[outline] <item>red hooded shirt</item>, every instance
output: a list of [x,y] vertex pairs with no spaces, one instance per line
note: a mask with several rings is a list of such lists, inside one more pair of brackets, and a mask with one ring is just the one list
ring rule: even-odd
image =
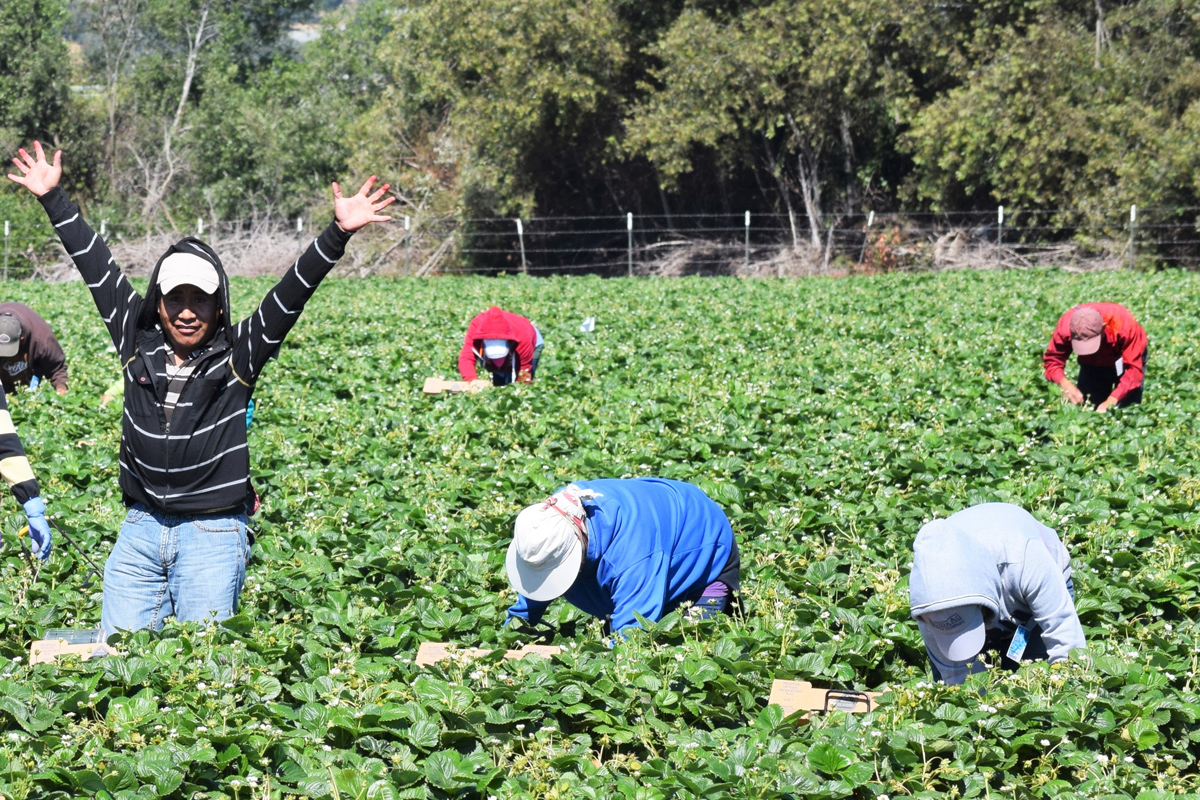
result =
[[[1144,378],[1144,359],[1147,343],[1146,333],[1128,310],[1116,303],[1088,303],[1076,308],[1087,307],[1099,312],[1104,322],[1104,331],[1099,350],[1094,354],[1077,357],[1081,364],[1112,368],[1120,358],[1123,363],[1123,371],[1119,381],[1110,396],[1119,402],[1131,391],[1142,385]],[[1043,357],[1045,378],[1056,384],[1063,379],[1066,361],[1073,352],[1069,323],[1074,307],[1060,317]]]
[[458,360],[458,368],[464,380],[471,381],[477,379],[476,358],[483,359],[482,352],[484,339],[502,339],[508,341],[517,358],[517,372],[531,369],[537,334],[535,327],[528,319],[517,314],[505,311],[494,306],[471,319]]

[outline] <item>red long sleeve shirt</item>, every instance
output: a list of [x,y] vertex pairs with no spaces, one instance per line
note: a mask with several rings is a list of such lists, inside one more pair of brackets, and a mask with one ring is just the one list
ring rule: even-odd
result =
[[[1142,385],[1144,378],[1144,359],[1147,343],[1146,333],[1128,310],[1116,303],[1088,303],[1078,307],[1092,308],[1100,313],[1104,322],[1104,332],[1099,350],[1095,354],[1077,357],[1081,364],[1113,368],[1119,359],[1123,362],[1123,371],[1111,397],[1119,402],[1131,391]],[[1062,380],[1066,363],[1073,350],[1069,325],[1074,307],[1060,317],[1043,357],[1045,378],[1056,384]]]
[[516,355],[518,372],[531,369],[537,334],[535,327],[527,318],[493,306],[475,317],[470,322],[458,360],[458,368],[464,380],[471,381],[477,379],[476,360],[477,356],[482,359],[483,340],[488,339],[502,339],[508,341]]

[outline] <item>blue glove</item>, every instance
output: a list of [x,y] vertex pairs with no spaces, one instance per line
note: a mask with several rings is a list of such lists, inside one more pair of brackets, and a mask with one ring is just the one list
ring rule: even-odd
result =
[[254,400],[250,399],[247,404],[246,413],[246,427],[248,431],[253,422],[255,406]]
[[29,385],[30,390],[34,390],[38,388],[40,381],[38,376],[35,375],[31,377],[30,387]]
[[34,553],[40,560],[45,561],[49,558],[51,550],[51,530],[45,516],[46,506],[41,497],[33,497],[24,503],[23,507],[27,517],[30,537],[33,544]]

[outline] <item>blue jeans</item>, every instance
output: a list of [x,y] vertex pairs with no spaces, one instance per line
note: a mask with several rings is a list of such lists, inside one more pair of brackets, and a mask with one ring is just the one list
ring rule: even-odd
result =
[[164,619],[170,615],[182,622],[223,620],[236,613],[250,551],[246,515],[225,513],[213,515],[181,516],[165,514],[136,505],[130,509],[105,566],[101,626],[106,636],[120,630],[161,629]]

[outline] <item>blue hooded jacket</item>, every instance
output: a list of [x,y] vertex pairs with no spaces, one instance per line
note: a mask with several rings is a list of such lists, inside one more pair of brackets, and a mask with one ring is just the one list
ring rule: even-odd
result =
[[[600,618],[608,617],[613,633],[638,624],[633,612],[655,622],[688,597],[697,595],[709,584],[721,578],[735,550],[732,528],[722,509],[699,488],[685,482],[656,478],[604,479],[575,483],[579,488],[592,490],[600,496],[583,501],[589,543],[580,575],[562,597],[580,609]],[[520,595],[507,614],[537,623],[552,601],[538,602]],[[737,591],[736,575],[730,588]],[[722,579],[731,582],[728,574]]]
[[913,543],[914,558],[910,584],[911,618],[917,620],[928,649],[947,685],[962,683],[969,671],[967,663],[946,664],[934,657],[935,648],[928,646],[930,633],[920,619],[924,614],[964,605],[982,606],[987,629],[1015,629],[1018,624],[1038,624],[1050,661],[1064,660],[1072,649],[1086,647],[1083,631],[1067,586],[1071,575],[1070,556],[1055,531],[1041,524],[1027,511],[1013,504],[989,503],[977,505],[923,526]]

